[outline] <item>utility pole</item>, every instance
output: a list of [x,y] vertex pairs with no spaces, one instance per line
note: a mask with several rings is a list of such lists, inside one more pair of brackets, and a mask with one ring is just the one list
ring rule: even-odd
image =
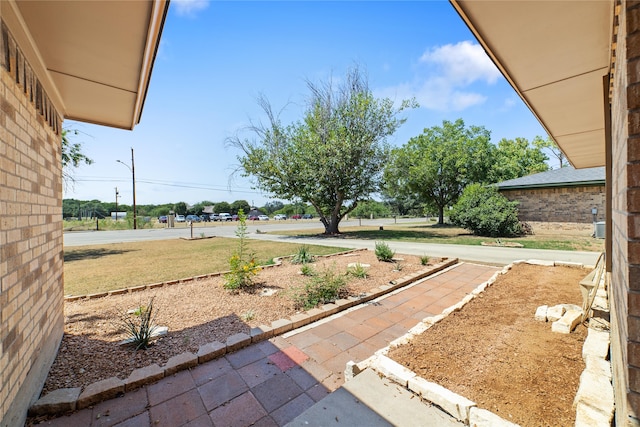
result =
[[118,219],[118,200],[119,194],[118,189],[119,188],[115,187],[115,213],[116,211],[115,217],[116,222]]
[[135,149],[131,148],[131,166],[120,160],[115,161],[125,165],[132,173],[133,195],[133,228],[137,230],[137,224],[136,201],[136,188],[135,177],[134,154],[134,150]]
[[134,156],[134,150],[135,149],[131,148],[131,169],[132,173],[133,189],[133,222],[134,230],[137,229],[137,222],[136,201],[136,186],[135,177]]

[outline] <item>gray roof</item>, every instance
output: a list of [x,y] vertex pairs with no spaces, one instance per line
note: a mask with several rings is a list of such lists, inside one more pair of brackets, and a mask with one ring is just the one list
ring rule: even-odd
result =
[[581,186],[605,185],[605,167],[599,167],[578,169],[569,166],[561,168],[539,173],[515,179],[504,181],[496,184],[500,190],[507,189],[556,187]]

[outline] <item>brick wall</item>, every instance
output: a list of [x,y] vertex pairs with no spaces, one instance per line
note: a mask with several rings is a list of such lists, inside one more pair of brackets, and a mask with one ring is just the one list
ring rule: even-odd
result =
[[622,1],[620,10],[612,104],[612,141],[611,152],[612,175],[611,179],[612,191],[612,246],[610,255],[612,262],[610,296],[612,320],[611,337],[611,357],[613,369],[616,404],[616,422],[617,426],[640,425],[640,233],[640,71],[640,2]]
[[0,297],[0,423],[3,427],[23,425],[26,410],[39,393],[49,368],[55,357],[63,332],[63,247],[61,202],[62,198],[60,132],[61,121],[34,73],[0,17]]
[[595,207],[599,210],[595,221],[605,221],[605,186],[582,186],[580,187],[566,187],[505,190],[499,191],[509,200],[518,201],[519,220],[537,222],[593,224],[592,208]]

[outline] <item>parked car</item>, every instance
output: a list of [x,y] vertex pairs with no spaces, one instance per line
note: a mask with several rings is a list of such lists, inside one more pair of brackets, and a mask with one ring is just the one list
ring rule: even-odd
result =
[[177,222],[185,222],[185,216],[183,215],[176,215],[175,220]]
[[266,215],[259,215],[258,218],[258,220],[263,221],[268,221],[269,219],[270,218]]
[[186,221],[191,222],[201,222],[201,220],[199,216],[195,215],[187,215],[186,217]]
[[159,223],[167,223],[168,219],[168,217],[166,216],[160,216],[158,219]]
[[259,220],[259,217],[256,215],[249,215],[247,219],[251,221],[254,221]]
[[219,215],[215,213],[211,214],[210,213],[209,217],[211,221],[218,221],[219,219]]
[[283,214],[278,214],[274,216],[274,220],[287,220],[287,215]]
[[210,220],[210,219],[209,215],[205,214],[201,214],[203,215],[200,215],[201,220],[204,222],[209,222]]
[[232,216],[228,213],[220,213],[219,216],[219,221],[232,221]]
[[311,214],[304,214],[302,217],[302,219],[312,219],[313,217],[313,215]]
[[233,214],[235,215],[232,215],[232,219],[233,221],[237,221],[239,220],[239,216],[237,214]]
[[302,215],[300,214],[295,214],[291,216],[291,219],[301,219],[302,217]]

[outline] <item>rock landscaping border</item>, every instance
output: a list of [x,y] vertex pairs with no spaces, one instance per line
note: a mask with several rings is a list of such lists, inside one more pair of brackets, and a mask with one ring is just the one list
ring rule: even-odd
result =
[[[387,357],[388,352],[392,349],[409,342],[416,336],[421,334],[450,314],[457,311],[495,282],[498,276],[505,274],[516,264],[525,263],[534,265],[553,266],[570,266],[584,268],[594,268],[583,264],[558,261],[530,260],[518,260],[508,265],[474,290],[459,302],[446,309],[439,315],[428,317],[424,319],[403,336],[393,341],[387,346],[377,351],[370,358],[358,363],[351,361],[346,364],[345,381],[350,380],[366,369],[371,369],[404,387],[423,399],[437,406],[459,421],[467,425],[477,427],[514,427],[518,426],[485,409],[478,408],[476,403],[444,387],[420,377],[412,371]],[[610,332],[597,330],[590,327],[583,348],[582,354],[586,367],[581,376],[577,393],[573,405],[576,412],[575,427],[610,427],[614,413],[614,402],[611,365],[609,360]]]
[[[338,300],[290,317],[291,318],[274,320],[270,325],[261,325],[250,330],[249,334],[241,333],[228,337],[225,343],[216,341],[202,345],[196,354],[187,352],[171,357],[163,368],[156,364],[134,370],[126,380],[113,377],[91,384],[84,388],[70,388],[54,390],[42,397],[31,406],[28,413],[29,416],[60,415],[84,408],[152,383],[183,370],[202,364],[255,343],[265,340],[311,323],[339,312],[382,296],[447,268],[458,263],[458,259],[443,258],[439,263],[370,290],[358,296]],[[189,278],[82,296],[66,297],[66,301],[104,297],[113,294],[130,292],[183,283],[226,274],[221,272]],[[358,249],[325,256],[332,256],[361,251],[367,249]],[[274,260],[276,264],[265,267],[277,267],[286,256]]]

